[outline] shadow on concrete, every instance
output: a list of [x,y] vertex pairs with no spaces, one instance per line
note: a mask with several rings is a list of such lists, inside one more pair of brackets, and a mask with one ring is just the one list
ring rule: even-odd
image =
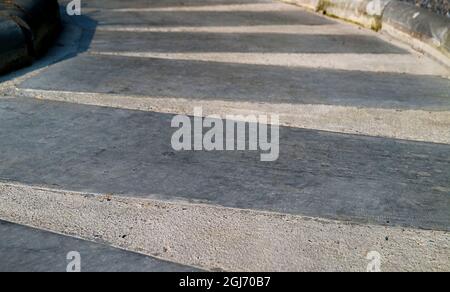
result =
[[67,258],[67,254],[72,251],[78,251],[82,258],[82,272],[189,272],[198,271],[197,269],[156,259],[151,257],[83,240],[15,224],[3,221],[0,221],[0,234],[2,235],[0,239],[0,272],[66,272],[68,262]]
[[175,152],[171,146],[171,138],[175,129],[170,127],[173,115],[26,99],[2,99],[0,105],[0,179],[28,184],[62,189],[166,200],[178,200],[231,207],[262,210],[351,221],[399,225],[450,231],[450,146],[325,132],[285,127],[280,128],[280,157],[276,162],[260,162],[260,151],[187,151]]
[[[183,7],[210,6],[222,5],[245,4],[252,4],[269,3],[274,4],[273,0],[125,0],[89,0],[87,1],[82,1],[81,3],[83,8],[96,9],[122,9],[131,7],[137,9],[142,8],[146,8]],[[71,0],[60,0],[60,3],[68,4]]]
[[169,11],[147,12],[147,11],[123,13],[112,10],[100,10],[90,11],[86,13],[89,17],[98,21],[98,25],[137,26],[160,26],[164,27],[177,26],[205,27],[228,26],[238,26],[275,25],[331,25],[337,22],[300,10],[286,11],[232,11],[228,12],[216,11]]
[[450,109],[450,81],[441,77],[408,75],[395,73],[382,73],[325,69],[297,68],[289,68],[277,66],[241,64],[126,57],[118,56],[83,55],[77,58],[57,64],[21,84],[20,88],[63,91],[131,95],[157,97],[171,97],[202,100],[246,101],[256,103],[262,102],[269,103],[318,104],[399,109],[421,109],[442,111]]
[[174,52],[178,53],[187,52],[236,52],[259,53],[323,53],[340,54],[344,53],[367,54],[410,54],[406,50],[399,48],[373,36],[359,35],[322,35],[266,33],[262,34],[246,33],[196,33],[182,32],[178,33],[172,32],[129,32],[107,31],[98,31],[90,49],[97,51],[132,52],[158,52],[169,53]]
[[55,63],[73,58],[86,51],[89,47],[95,33],[97,25],[96,21],[86,16],[68,16],[66,13],[65,6],[61,5],[60,9],[62,24],[62,30],[60,33],[58,38],[54,41],[54,45],[49,49],[47,53],[43,54],[40,58],[35,60],[32,65],[0,77],[0,83],[18,78],[32,72],[49,66]]

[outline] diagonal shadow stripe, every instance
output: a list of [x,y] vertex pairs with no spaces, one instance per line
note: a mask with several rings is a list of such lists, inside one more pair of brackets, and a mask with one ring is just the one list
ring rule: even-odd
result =
[[150,257],[122,250],[97,243],[90,242],[70,237],[28,227],[2,221],[0,221],[0,232],[1,236],[0,241],[0,272],[66,272],[68,262],[67,258],[67,254],[72,251],[76,251],[80,254],[81,264],[81,270],[84,272],[192,272],[197,270],[197,269],[160,260]]
[[198,27],[219,26],[237,26],[272,25],[325,25],[336,24],[336,22],[301,10],[285,11],[263,12],[242,11],[222,12],[204,12],[196,11],[188,12],[184,11],[174,12],[121,12],[106,10],[86,12],[85,16],[89,17],[97,21],[99,26],[106,25],[147,25],[167,27],[172,26],[194,26]]
[[[179,6],[193,7],[200,6],[232,5],[235,4],[247,4],[270,3],[274,3],[274,0],[187,0],[133,0],[90,0],[88,1],[82,1],[82,7],[85,8],[116,9],[127,8],[148,8],[150,7],[155,8],[159,8]],[[60,0],[60,3],[66,4],[73,0]]]
[[191,99],[262,102],[266,103],[319,104],[396,109],[418,109],[444,111],[450,109],[450,80],[438,77],[385,73],[304,68],[288,68],[273,66],[159,59],[112,56],[95,56],[83,55],[55,65],[21,84],[20,88],[77,92],[86,92],[161,97],[171,97]]
[[169,126],[174,115],[23,99],[13,99],[0,101],[0,178],[21,183],[97,193],[108,193],[164,200],[179,200],[239,208],[263,210],[350,221],[398,225],[450,231],[450,145],[445,145],[330,133],[284,127],[280,128],[280,158],[274,162],[261,162],[258,152],[245,151],[193,152],[188,151],[176,152],[171,149],[171,135],[175,130]]
[[309,35],[299,34],[293,35],[269,33],[259,34],[233,33],[234,34],[194,33],[184,32],[180,33],[146,32],[119,32],[97,31],[90,49],[97,51],[108,51],[123,52],[127,51],[142,52],[238,52],[265,53],[331,53],[335,54],[350,53],[362,54],[366,53],[375,54],[410,54],[406,50],[399,48],[373,36],[359,35]]

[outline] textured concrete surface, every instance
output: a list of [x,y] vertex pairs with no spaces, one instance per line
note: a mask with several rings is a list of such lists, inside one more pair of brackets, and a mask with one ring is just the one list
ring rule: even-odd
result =
[[[440,75],[445,76],[448,72],[448,70],[426,59],[414,57],[410,55],[388,54],[352,53],[341,53],[337,59],[335,54],[311,53],[271,53],[272,58],[268,58],[266,53],[228,52],[145,52],[132,52],[128,51],[122,52],[102,50],[100,51],[90,51],[91,54],[115,56],[147,58],[182,60],[194,60],[208,62],[214,62],[256,65],[265,65],[289,67],[315,67],[323,69],[331,69],[352,71],[380,72],[416,75]],[[422,68],[420,72],[416,69],[418,67]]]
[[191,99],[236,101],[262,103],[321,104],[332,105],[403,109],[450,110],[450,80],[432,76],[413,76],[401,74],[347,71],[305,68],[292,68],[226,63],[212,63],[197,61],[187,61],[160,59],[134,58],[118,56],[98,56],[84,55],[58,64],[21,84],[19,88],[60,91],[106,93],[155,97],[175,97]]
[[[390,37],[301,10],[297,7],[268,1],[104,1],[83,1],[84,16],[65,19],[70,33],[39,66],[3,78],[0,87],[0,178],[4,183],[0,189],[0,218],[105,243],[180,263],[212,270],[365,270],[367,253],[373,250],[382,253],[384,270],[449,270],[448,232],[450,224],[449,205],[450,85],[448,68]],[[192,114],[194,105],[203,105],[205,114],[250,113],[278,113],[282,122],[280,159],[272,163],[261,163],[259,152],[174,152],[170,146],[172,131],[170,121],[174,114]]]
[[[340,54],[406,54],[406,51],[383,41],[373,36],[361,35],[335,35],[289,34],[267,33],[263,34],[243,33],[227,34],[221,33],[179,32],[134,32],[98,31],[91,45],[91,50],[102,52],[106,51],[123,52],[155,52],[176,53],[182,52],[189,53],[216,52],[241,53],[250,51],[254,53],[310,53],[323,54],[327,53]],[[354,46],[355,42],[359,46]]]
[[0,272],[66,272],[68,264],[67,255],[70,252],[75,251],[80,254],[81,272],[88,272],[191,272],[197,270],[193,268],[171,263],[146,256],[110,247],[103,244],[95,243],[36,229],[6,222],[0,220]]
[[330,16],[335,17],[361,25],[370,29],[377,30],[381,29],[381,18],[384,7],[392,0],[380,0],[376,1],[368,0],[322,0],[320,9]]
[[99,196],[0,184],[0,217],[24,224],[31,224],[69,234],[75,234],[91,240],[101,240],[110,244],[177,262],[201,267],[208,270],[245,271],[365,271],[369,262],[366,258],[369,252],[374,251],[381,253],[381,271],[450,271],[450,240],[448,232],[422,230],[374,225],[363,225],[288,215],[226,208],[219,208],[206,205],[170,203],[132,198],[121,198],[109,195]]
[[[129,79],[139,80],[139,86],[126,84],[126,88],[113,88],[108,84],[108,90],[90,88],[89,82],[77,79],[77,84],[68,91],[57,89],[51,92],[46,78],[39,81],[46,86],[21,87],[21,95],[82,103],[177,113],[192,112],[186,105],[194,103],[209,107],[211,112],[251,112],[256,108],[261,111],[281,113],[285,125],[322,130],[442,143],[449,143],[449,111],[442,111],[445,106],[402,107],[415,100],[414,95],[424,106],[439,86],[430,85],[435,89],[423,88],[424,92],[416,91],[431,79],[442,81],[443,92],[448,92],[448,80],[441,77],[450,75],[448,69],[389,38],[345,24],[327,19],[328,24],[316,25],[276,24],[269,20],[259,25],[233,26],[223,26],[218,19],[205,26],[193,24],[189,26],[167,26],[162,23],[150,21],[132,25],[118,22],[108,25],[91,21],[87,28],[95,28],[96,32],[88,49],[91,55],[104,55],[115,60],[122,71],[128,61],[151,63],[150,58],[189,61],[202,64],[205,71],[192,78],[188,62],[178,76],[176,82],[172,82],[173,72],[168,73],[164,84],[148,81],[145,69]],[[256,9],[254,4],[247,2],[242,5],[211,5],[196,6],[191,2],[185,5],[173,3],[162,8],[157,2],[145,7],[145,12],[155,14],[177,12],[190,13],[198,12],[209,14],[208,10],[220,8],[220,13],[229,13],[251,11],[270,13],[264,8],[275,4],[267,3]],[[283,87],[278,86],[279,79],[271,76],[275,81],[271,83],[264,79],[253,82],[259,78],[259,73],[268,69],[266,65],[277,66],[282,70],[289,69],[284,75],[278,70]],[[118,16],[137,13],[145,6],[111,6],[111,10]],[[240,63],[242,68],[255,69],[251,79],[241,75],[237,78],[230,64]],[[222,77],[232,79],[225,84],[236,83],[236,88],[228,86],[217,88],[211,85],[217,79],[208,78],[198,80],[201,74],[219,78],[218,84],[223,85]],[[286,93],[292,99],[301,99],[310,95],[314,100],[301,103],[278,99],[278,95]],[[239,88],[242,83],[263,88],[246,100],[242,100],[248,92],[247,87]],[[394,98],[385,106],[372,98],[378,92],[386,98]],[[177,84],[179,80],[193,88],[192,96],[186,97],[185,89]],[[316,99],[318,92],[340,104],[328,106],[329,100]],[[215,67],[215,62],[221,62],[228,70],[214,70],[210,73],[208,67]],[[352,75],[342,75],[344,81],[330,77],[327,73],[339,75],[343,69]],[[291,67],[298,67],[305,72],[297,78],[286,77],[285,74],[300,75]],[[181,42],[175,38],[183,33],[190,35],[192,39]],[[207,103],[203,102],[205,93],[209,86],[212,93]],[[348,102],[348,96],[359,96],[363,102]],[[221,98],[223,94],[229,95],[236,90],[237,99]],[[268,93],[272,93],[274,102],[260,99]],[[373,78],[387,72],[394,74],[380,80]],[[302,49],[314,48],[318,52],[295,53]],[[325,74],[310,75],[310,68],[317,69]],[[376,47],[368,49],[363,40],[370,40]],[[355,53],[344,53],[350,45]],[[448,102],[448,93],[443,93],[444,103]],[[284,5],[284,9],[299,10],[295,7]],[[125,41],[136,45],[128,47],[122,45]],[[353,87],[362,78],[364,85]],[[398,110],[402,108],[416,108],[412,111]],[[330,49],[330,43],[335,47],[335,54]],[[93,7],[105,7],[96,2]],[[430,79],[423,79],[421,75],[429,75]],[[428,112],[434,108],[441,112]],[[267,42],[260,41],[267,36]],[[410,80],[405,83],[403,77]],[[265,65],[255,67],[249,65]],[[362,73],[361,77],[353,77]],[[197,79],[201,86],[197,87]]]
[[320,18],[306,12],[299,10],[292,9],[288,11],[192,11],[161,11],[157,13],[153,11],[139,11],[128,13],[115,10],[98,10],[88,13],[84,16],[94,19],[99,26],[108,25],[128,25],[143,26],[147,25],[170,26],[248,26],[269,24],[274,25],[320,25],[331,24],[332,21],[325,18]]
[[406,140],[450,144],[450,111],[437,111],[383,109],[325,105],[280,103],[276,104],[211,100],[206,103],[201,99],[194,99],[159,97],[144,97],[115,94],[81,93],[27,89],[17,91],[20,95],[33,98],[91,105],[175,114],[192,114],[193,107],[202,107],[204,115],[228,115],[269,114],[280,113],[280,125],[299,128],[313,129],[341,133],[386,137]]
[[450,40],[449,35],[450,19],[444,16],[438,16],[425,10],[406,3],[395,1],[393,1],[387,5],[384,11],[383,18],[383,22],[395,27],[395,28],[408,33],[443,50],[450,56]]
[[[182,6],[185,7],[210,6],[240,4],[269,3],[273,4],[275,2],[271,0],[191,0],[187,1],[183,0],[127,0],[126,2],[122,0],[91,0],[82,2],[82,7],[85,8],[108,9],[130,9],[128,8],[140,9],[152,7],[172,7],[176,6],[178,7]],[[68,3],[72,0],[60,0],[61,3]]]
[[336,219],[385,224],[387,222],[409,226],[447,230],[450,225],[450,163],[448,155],[450,146],[339,134],[284,127],[280,129],[280,156],[278,161],[270,163],[260,161],[259,151],[174,152],[170,143],[174,130],[170,126],[173,115],[22,99],[0,100],[0,133],[3,138],[0,142],[0,178],[33,185],[57,186],[63,189],[192,202],[201,202],[230,207],[264,210]]
[[320,10],[323,5],[323,4],[321,0],[282,0],[282,2],[298,5],[302,7],[303,7],[316,11]]
[[[382,28],[384,33],[390,34],[422,52],[444,64],[449,67],[449,35],[448,28],[450,25],[450,19],[447,14],[448,6],[448,1],[445,0],[438,4],[438,1],[421,1],[417,0],[421,4],[415,6],[405,2],[414,2],[415,0],[378,0],[376,1],[368,0],[280,0],[284,2],[293,4],[349,22],[354,23],[379,32]],[[437,10],[444,15],[436,15]],[[427,10],[426,8],[431,9],[434,13]],[[403,33],[408,37],[402,37]],[[425,9],[418,7],[419,6],[425,7]]]

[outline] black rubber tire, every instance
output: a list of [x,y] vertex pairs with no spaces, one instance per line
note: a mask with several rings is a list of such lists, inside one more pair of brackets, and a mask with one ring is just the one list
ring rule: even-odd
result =
[[7,72],[21,67],[30,64],[32,60],[28,53],[27,41],[25,36],[21,28],[17,24],[17,23],[10,18],[4,15],[0,15],[0,75]]
[[61,23],[58,0],[0,0],[0,8],[14,20],[23,30],[28,40],[29,46],[29,54],[33,56],[40,56],[47,50],[61,29]]

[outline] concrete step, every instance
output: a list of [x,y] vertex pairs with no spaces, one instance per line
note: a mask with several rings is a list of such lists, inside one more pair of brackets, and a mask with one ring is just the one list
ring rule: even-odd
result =
[[109,195],[80,193],[0,183],[0,216],[6,219],[88,239],[101,242],[187,265],[194,265],[208,270],[225,271],[365,271],[372,259],[371,254],[379,256],[382,271],[448,271],[450,267],[448,256],[450,249],[448,232],[423,230],[343,222],[282,214],[218,207],[202,204],[173,203],[137,198],[127,198]]
[[68,92],[103,93],[119,94],[131,96],[179,98],[208,101],[217,100],[277,104],[314,104],[407,110],[448,111],[450,107],[450,81],[444,78],[429,76],[418,76],[390,73],[358,72],[308,68],[287,68],[276,66],[265,66],[241,64],[126,57],[119,56],[83,55],[64,62],[59,63],[22,83],[18,88]]
[[[83,16],[72,18],[73,24],[83,29],[77,52],[53,54],[66,57],[64,61],[13,79],[1,85],[0,114],[0,218],[108,244],[187,265],[213,270],[366,270],[368,252],[375,251],[382,255],[383,270],[448,270],[450,211],[450,159],[450,84],[447,70],[420,54],[388,38],[289,6],[268,1],[187,1],[115,1],[83,1]],[[281,118],[279,160],[261,163],[259,151],[175,152],[170,143],[174,130],[170,125],[175,114],[193,114],[193,106],[202,106],[205,114],[279,114]]]
[[7,222],[0,220],[0,272],[66,272],[69,264],[74,258],[68,256],[70,252],[77,252],[80,257],[80,267],[82,272],[190,272],[199,271],[198,269],[168,262],[154,258],[100,244],[24,226]]
[[[241,4],[253,4],[258,3],[265,4],[269,3],[272,4],[275,2],[272,0],[188,0],[190,1],[182,0],[128,0],[125,2],[121,0],[92,0],[81,3],[83,8],[108,9],[120,9],[133,7],[134,8],[139,9],[151,7],[156,7],[154,8],[181,6],[185,7],[208,6],[226,5]],[[72,0],[61,0],[60,3],[68,3]]]
[[218,26],[239,26],[270,25],[324,25],[337,24],[333,21],[292,7],[291,9],[274,11],[266,10],[265,12],[258,9],[248,10],[238,9],[238,11],[202,11],[196,10],[187,11],[182,9],[177,11],[148,11],[144,9],[139,11],[103,9],[95,10],[87,10],[81,19],[87,19],[92,20],[91,24],[84,27],[93,29],[98,26],[125,25],[142,26],[155,25],[167,27],[172,26],[195,26],[199,27]]
[[359,222],[366,222],[445,230],[450,227],[450,178],[449,145],[444,145],[340,134],[284,127],[280,128],[279,160],[272,162],[261,162],[260,151],[174,151],[171,145],[171,138],[176,129],[171,128],[171,121],[174,115],[24,99],[5,99],[0,101],[0,135],[5,138],[0,141],[0,179],[33,185],[52,186],[62,189],[173,201],[196,202],[228,207],[261,210]]
[[415,55],[382,54],[366,54],[344,53],[340,54],[304,53],[253,53],[203,52],[186,53],[182,52],[176,53],[154,52],[122,52],[102,50],[103,51],[93,51],[89,52],[94,55],[120,56],[127,57],[146,58],[179,60],[243,64],[291,67],[316,68],[336,70],[358,71],[383,73],[395,73],[424,76],[422,75],[446,76],[448,71],[445,67],[437,65],[433,62]]
[[193,33],[185,32],[134,32],[100,31],[96,34],[89,49],[96,51],[135,52],[196,53],[204,52],[241,53],[301,53],[334,54],[336,58],[340,54],[408,54],[409,52],[385,42],[373,36],[359,35],[315,35],[262,33],[258,34],[250,33],[205,33],[197,32]]

